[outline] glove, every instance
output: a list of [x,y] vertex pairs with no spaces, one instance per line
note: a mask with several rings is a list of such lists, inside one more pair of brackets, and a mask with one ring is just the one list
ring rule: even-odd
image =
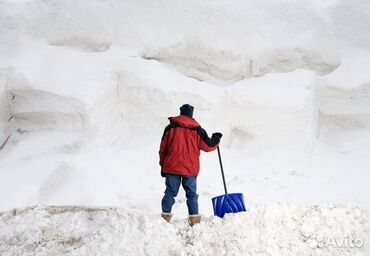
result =
[[213,132],[212,137],[216,138],[220,140],[222,137],[223,136],[222,133],[218,132],[215,133],[214,134]]

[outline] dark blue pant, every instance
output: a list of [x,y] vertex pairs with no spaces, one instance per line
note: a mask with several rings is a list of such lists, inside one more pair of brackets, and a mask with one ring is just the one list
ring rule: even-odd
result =
[[189,215],[198,214],[198,196],[196,193],[196,188],[197,178],[196,176],[192,177],[183,177],[175,175],[166,175],[166,187],[165,194],[162,200],[162,212],[167,213],[171,213],[172,207],[175,202],[175,197],[177,196],[181,182],[186,194],[188,211]]

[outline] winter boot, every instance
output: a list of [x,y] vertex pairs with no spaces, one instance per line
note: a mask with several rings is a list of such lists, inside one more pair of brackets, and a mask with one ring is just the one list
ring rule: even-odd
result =
[[162,212],[161,217],[167,221],[169,224],[170,222],[172,217],[172,213],[163,213]]
[[201,216],[199,215],[189,215],[189,224],[191,227],[195,225],[196,224],[200,223],[201,220]]

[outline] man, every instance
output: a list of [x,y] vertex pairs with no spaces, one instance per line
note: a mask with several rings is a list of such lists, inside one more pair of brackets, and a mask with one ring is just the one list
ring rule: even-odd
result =
[[161,176],[166,178],[166,188],[162,202],[162,216],[166,221],[170,222],[172,215],[171,211],[181,183],[186,193],[188,211],[189,215],[189,224],[192,226],[201,220],[198,210],[198,196],[196,193],[197,175],[199,174],[199,162],[200,150],[208,152],[216,149],[222,136],[222,133],[213,133],[211,138],[207,136],[207,132],[193,119],[193,106],[186,104],[180,107],[180,115],[175,117],[169,117],[170,123],[165,129],[162,137],[159,154],[160,156]]

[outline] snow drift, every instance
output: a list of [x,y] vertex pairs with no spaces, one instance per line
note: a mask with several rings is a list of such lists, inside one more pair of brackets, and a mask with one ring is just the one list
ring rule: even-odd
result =
[[300,206],[289,204],[277,204],[268,206],[261,206],[250,209],[247,213],[228,215],[223,219],[216,217],[210,217],[192,228],[188,226],[186,220],[177,219],[171,224],[167,223],[157,215],[146,215],[117,208],[95,208],[71,206],[40,206],[17,209],[7,212],[0,213],[0,253],[5,256],[12,255],[48,255],[52,254],[75,255],[262,255],[334,255],[338,256],[351,255],[368,255],[370,248],[368,243],[370,239],[370,216],[368,211],[350,207],[330,205]]

